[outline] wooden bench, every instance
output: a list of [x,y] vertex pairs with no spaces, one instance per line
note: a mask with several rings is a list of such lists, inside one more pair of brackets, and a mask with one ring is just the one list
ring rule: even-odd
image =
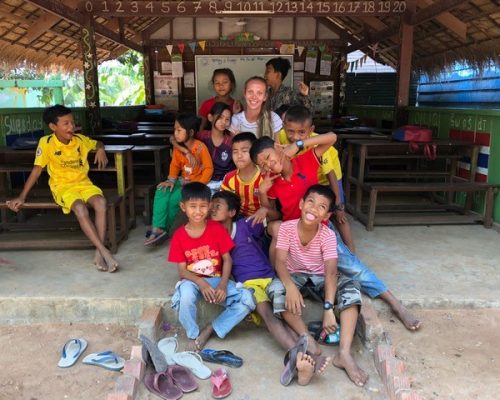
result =
[[381,225],[440,224],[467,223],[471,223],[476,221],[478,217],[469,215],[471,205],[469,199],[466,203],[464,207],[457,207],[451,204],[451,196],[448,196],[449,204],[444,207],[456,212],[453,214],[416,214],[409,211],[405,212],[396,212],[397,207],[390,213],[385,216],[376,216],[378,195],[380,193],[435,193],[444,192],[450,194],[462,192],[468,193],[485,192],[485,209],[483,223],[486,228],[491,228],[493,222],[492,218],[493,210],[494,196],[500,185],[483,183],[461,182],[444,182],[440,183],[432,182],[421,183],[409,182],[376,182],[374,183],[363,183],[363,191],[369,192],[369,200],[367,213],[359,212],[357,216],[365,225],[368,231],[373,230],[374,224]]
[[[127,215],[125,202],[122,196],[116,195],[106,196],[107,204],[107,244],[112,253],[116,253],[120,242],[128,237]],[[58,234],[57,241],[45,239],[45,235],[37,239],[24,237],[19,240],[0,240],[0,249],[4,250],[33,249],[42,249],[55,248],[59,249],[82,248],[87,248],[92,246],[89,240],[85,237],[73,238],[68,238],[65,233],[61,238]],[[25,221],[21,212],[18,223],[9,221],[8,207],[4,199],[0,203],[0,230],[5,231],[1,235],[8,235],[10,231],[34,231],[59,230],[64,231],[64,229],[73,228],[79,225],[74,222],[65,218],[64,223],[60,221],[49,223],[45,220],[40,223]],[[44,199],[36,199],[26,202],[21,206],[21,210],[52,210],[61,208],[51,199],[46,198]],[[119,219],[117,221],[117,210]],[[119,229],[117,223],[119,221]]]

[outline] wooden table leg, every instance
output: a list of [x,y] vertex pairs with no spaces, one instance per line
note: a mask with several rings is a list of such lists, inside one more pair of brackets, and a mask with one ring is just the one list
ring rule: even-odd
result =
[[370,194],[369,206],[368,213],[368,217],[366,227],[367,231],[372,231],[374,227],[374,220],[376,211],[376,207],[378,192],[376,189],[371,189]]
[[158,183],[162,181],[162,177],[161,160],[161,153],[159,149],[158,150],[154,150],[154,158],[155,178],[155,182]]
[[364,175],[365,166],[367,150],[366,146],[361,145],[360,150],[359,169],[358,174],[358,178],[356,184],[356,194],[355,203],[356,205],[355,210],[355,214],[358,215],[361,213],[361,209],[363,193]]

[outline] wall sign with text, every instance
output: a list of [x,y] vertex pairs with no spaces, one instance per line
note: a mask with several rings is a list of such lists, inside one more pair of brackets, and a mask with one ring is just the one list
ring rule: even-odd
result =
[[252,16],[271,15],[279,17],[292,16],[365,16],[399,14],[405,13],[408,0],[397,1],[393,0],[351,1],[316,1],[312,0],[290,1],[261,0],[255,1],[220,0],[204,1],[150,1],[140,0],[136,1],[124,0],[88,0],[81,3],[84,11],[95,15],[124,16],[174,16],[197,17],[222,15],[245,16]]

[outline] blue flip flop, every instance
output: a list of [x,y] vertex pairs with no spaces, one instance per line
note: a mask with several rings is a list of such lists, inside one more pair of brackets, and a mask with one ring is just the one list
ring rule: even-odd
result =
[[61,357],[58,363],[58,367],[63,368],[67,368],[73,366],[86,349],[89,343],[84,339],[78,338],[68,340],[64,345],[61,353]]
[[204,348],[206,349],[201,350],[199,354],[203,360],[207,362],[211,362],[221,364],[228,366],[237,368],[241,367],[243,363],[243,359],[240,357],[235,355],[231,352],[227,350],[219,350]]
[[85,364],[98,366],[110,370],[115,371],[119,371],[124,368],[125,360],[112,351],[106,351],[98,353],[93,353],[86,356],[81,362]]

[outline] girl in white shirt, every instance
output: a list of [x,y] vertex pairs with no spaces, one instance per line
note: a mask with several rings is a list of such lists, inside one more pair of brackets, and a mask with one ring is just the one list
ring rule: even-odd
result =
[[267,83],[263,77],[255,76],[248,79],[245,83],[244,94],[246,105],[245,110],[232,116],[230,131],[234,134],[242,132],[253,132],[257,137],[268,136],[274,139],[277,133],[282,127],[282,120],[275,112],[267,110],[264,104],[267,99]]

